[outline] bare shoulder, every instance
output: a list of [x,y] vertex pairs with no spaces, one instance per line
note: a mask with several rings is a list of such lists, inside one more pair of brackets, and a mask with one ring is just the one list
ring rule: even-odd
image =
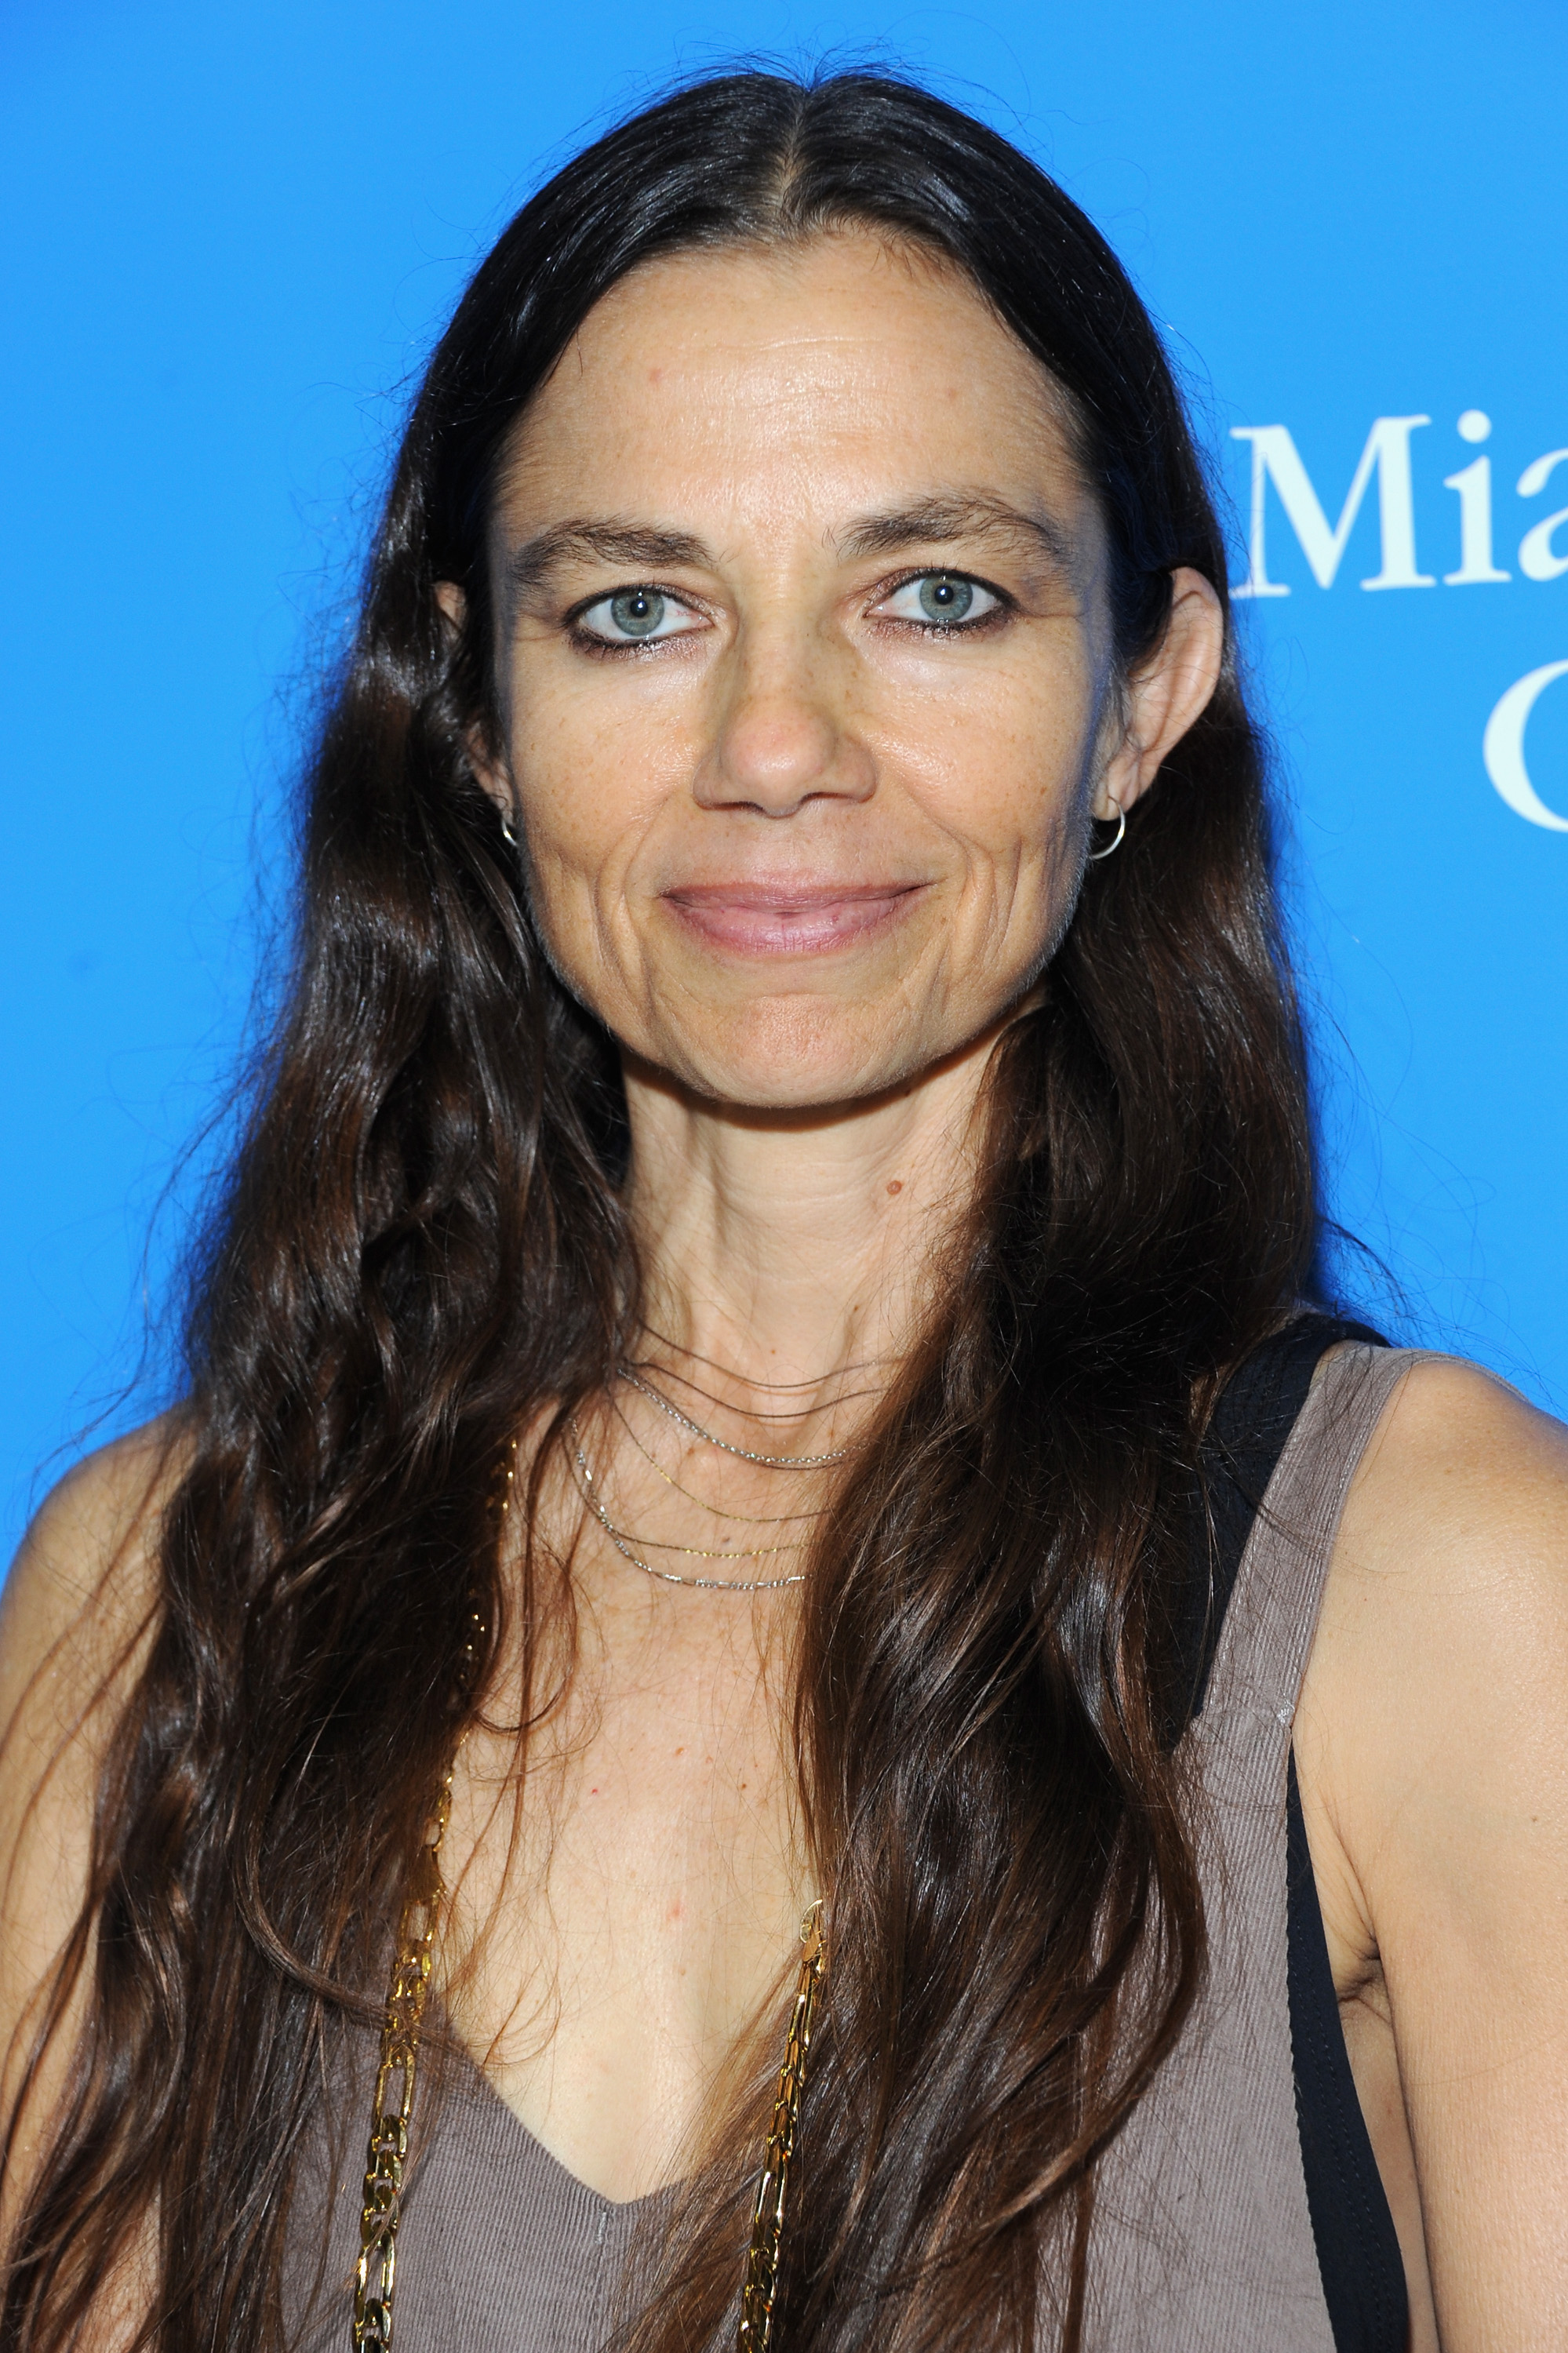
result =
[[180,1430],[173,1417],[164,1417],[85,1459],[57,1485],[39,1510],[12,1566],[0,1601],[0,1738],[9,1746],[16,1713],[37,1714],[27,1696],[42,1683],[64,1717],[112,1672],[117,1654],[136,1641],[156,1595],[156,1539],[164,1504],[178,1477],[183,1450]]
[[[85,1854],[93,1792],[105,1743],[146,1643],[156,1609],[158,1531],[185,1451],[178,1421],[167,1416],[89,1456],[55,1487],[31,1525],[0,1596],[0,1886],[8,1923],[37,1915],[37,1903],[18,1915],[16,1880],[48,1873],[59,1884],[80,1878],[69,1865]],[[61,1906],[52,1894],[42,1908],[53,1919]],[[6,1938],[5,1959],[14,1959],[15,1936]]]
[[1433,1566],[1444,1561],[1468,1577],[1494,1568],[1539,1567],[1552,1579],[1565,1567],[1561,1547],[1568,1522],[1568,1427],[1530,1405],[1514,1389],[1473,1365],[1448,1358],[1417,1359],[1405,1377],[1372,1435],[1348,1496],[1340,1546],[1351,1562],[1390,1568],[1413,1539],[1432,1549]]
[[157,1531],[185,1451],[178,1424],[166,1418],[95,1453],[66,1476],[42,1506],[12,1567],[0,1604],[0,2057],[16,2058],[16,2040],[75,1924],[87,1886],[95,1793],[105,1749],[145,1649],[157,1608]]
[[1327,1707],[1332,1721],[1319,1727],[1337,1751],[1358,1754],[1366,1742],[1388,1738],[1409,1746],[1414,1725],[1429,1722],[1436,1745],[1432,1763],[1447,1748],[1467,1774],[1511,1770],[1529,1729],[1530,1696],[1568,1688],[1568,1429],[1478,1367],[1444,1358],[1416,1360],[1384,1409],[1351,1482],[1334,1551],[1304,1703],[1308,1720]]
[[11,1568],[0,1603],[0,2122],[8,2136],[0,2223],[6,2231],[48,2144],[90,1995],[90,1947],[83,1936],[99,1779],[109,1745],[147,1647],[158,1613],[157,1540],[164,1508],[184,1466],[185,1445],[178,1420],[168,1416],[89,1457],[60,1482],[40,1509]]
[[1568,1820],[1568,1430],[1477,1366],[1441,1357],[1416,1360],[1385,1407],[1352,1480],[1335,1546],[1297,1720],[1296,1746],[1308,1815],[1330,1902],[1337,1883],[1344,1928],[1357,1916],[1363,1951],[1383,1948],[1397,1912],[1434,1918],[1442,1894],[1468,1902],[1500,1871],[1520,1873],[1528,1853],[1554,1873],[1564,1858],[1545,1862],[1544,1823]]

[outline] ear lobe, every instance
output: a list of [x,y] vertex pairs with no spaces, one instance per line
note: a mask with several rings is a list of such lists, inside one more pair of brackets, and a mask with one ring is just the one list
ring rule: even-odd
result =
[[1172,573],[1172,602],[1160,646],[1126,684],[1127,723],[1122,743],[1102,774],[1095,805],[1096,816],[1111,817],[1130,807],[1153,781],[1163,761],[1201,715],[1213,696],[1223,670],[1225,639],[1224,610],[1213,584],[1195,569],[1183,566]]
[[434,592],[436,603],[442,616],[449,641],[460,637],[466,624],[467,615],[466,595],[461,586],[453,582],[442,580],[436,583]]

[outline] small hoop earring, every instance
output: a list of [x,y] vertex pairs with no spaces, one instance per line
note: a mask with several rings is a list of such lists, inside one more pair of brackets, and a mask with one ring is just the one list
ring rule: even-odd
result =
[[503,811],[500,821],[503,839],[509,847],[514,849],[518,847],[518,837],[514,828],[510,816]]
[[1114,838],[1102,849],[1091,851],[1087,855],[1086,862],[1096,862],[1109,857],[1120,847],[1126,833],[1127,823],[1125,808],[1116,803],[1118,828]]

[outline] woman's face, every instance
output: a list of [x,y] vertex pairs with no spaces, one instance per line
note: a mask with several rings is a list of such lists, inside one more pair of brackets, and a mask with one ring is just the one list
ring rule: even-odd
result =
[[1139,697],[1114,694],[1103,533],[1043,372],[958,274],[863,236],[845,234],[787,253],[738,251],[662,259],[627,279],[598,305],[514,433],[492,538],[504,762],[488,779],[520,823],[537,920],[562,977],[631,1052],[705,1098],[758,1108],[800,1109],[859,1100],[906,1082],[984,1033],[1031,983],[1071,915],[1090,809],[1128,805],[1148,777],[1155,730],[1137,725]]

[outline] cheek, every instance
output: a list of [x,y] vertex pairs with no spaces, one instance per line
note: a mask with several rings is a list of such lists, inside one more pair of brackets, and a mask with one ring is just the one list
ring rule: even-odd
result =
[[986,681],[987,691],[965,698],[963,707],[923,713],[926,723],[901,727],[905,767],[929,816],[964,843],[971,859],[990,865],[1003,876],[1049,878],[1061,861],[1090,781],[1096,712],[1085,679],[1075,664],[1044,664]]
[[661,797],[657,779],[662,764],[645,729],[607,723],[602,701],[523,669],[515,677],[509,757],[530,858],[539,888],[550,900],[564,890],[576,903],[609,884],[630,857]]

